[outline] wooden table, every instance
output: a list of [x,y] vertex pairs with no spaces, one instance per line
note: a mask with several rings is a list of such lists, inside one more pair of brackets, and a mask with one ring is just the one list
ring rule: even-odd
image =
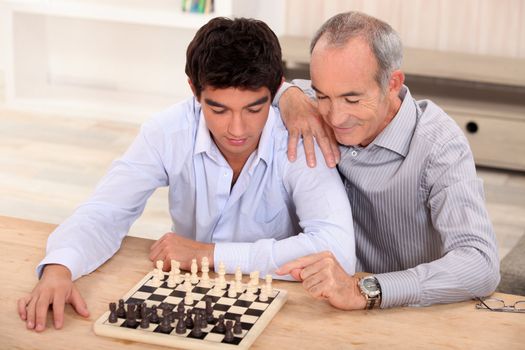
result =
[[[334,309],[324,301],[309,298],[299,283],[276,281],[275,286],[289,291],[289,300],[253,345],[253,349],[344,349],[363,348],[390,349],[394,348],[511,349],[525,349],[525,314],[500,313],[475,310],[474,301],[421,308],[398,308],[386,310],[359,311],[347,312]],[[119,298],[153,268],[146,256],[152,241],[129,237],[125,239],[121,249],[115,256],[93,273],[76,282],[88,305],[91,315],[87,320],[79,317],[69,305],[66,309],[65,324],[63,330],[57,331],[52,326],[41,333],[26,330],[24,322],[19,319],[16,309],[16,300],[24,294],[30,292],[37,281],[34,270],[36,265],[44,257],[46,240],[54,225],[0,216],[0,284],[0,304],[2,308],[0,314],[0,349],[83,349],[90,350],[117,349],[165,349],[162,347],[96,336],[92,330],[92,324],[107,308],[109,302]],[[525,298],[513,295],[497,294],[508,302]],[[47,325],[53,325],[49,316]]]

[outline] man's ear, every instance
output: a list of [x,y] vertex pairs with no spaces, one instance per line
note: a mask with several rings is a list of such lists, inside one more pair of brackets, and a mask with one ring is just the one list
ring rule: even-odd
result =
[[199,97],[197,96],[195,87],[191,80],[191,79],[188,78],[188,83],[192,91],[192,92],[197,99]]
[[405,77],[404,73],[400,70],[394,70],[391,75],[389,82],[389,93],[398,96],[401,89],[404,83]]

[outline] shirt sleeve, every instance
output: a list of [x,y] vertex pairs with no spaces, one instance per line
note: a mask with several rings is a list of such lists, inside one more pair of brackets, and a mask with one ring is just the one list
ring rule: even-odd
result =
[[279,108],[279,103],[282,96],[289,88],[294,87],[300,88],[309,98],[313,99],[317,98],[315,92],[311,87],[311,81],[302,79],[294,79],[291,83],[285,82],[283,83],[277,92],[272,102],[272,106]]
[[452,139],[436,149],[429,158],[423,183],[428,196],[427,205],[430,211],[435,233],[440,235],[443,247],[442,258],[428,263],[422,264],[407,270],[376,275],[382,290],[381,308],[406,305],[425,306],[437,303],[450,303],[490,295],[499,284],[499,261],[494,231],[486,210],[482,182],[477,176],[471,151],[465,138],[461,135]]
[[50,235],[47,245],[46,256],[37,267],[37,273],[40,278],[44,265],[49,264],[60,264],[65,266],[71,271],[73,280],[93,271],[111,257],[119,248],[124,237],[128,232],[133,222],[142,214],[147,200],[156,188],[168,185],[167,175],[160,156],[163,143],[163,132],[151,122],[144,125],[136,138],[123,157],[113,163],[108,173],[100,182],[91,198],[76,209],[72,216],[67,219]]
[[[300,226],[297,232],[290,233],[290,237],[278,240],[274,239],[261,239],[252,243],[216,243],[214,257],[215,261],[223,261],[227,267],[233,268],[239,265],[243,271],[258,271],[262,274],[273,274],[275,269],[290,261],[303,256],[327,250],[332,252],[348,274],[354,274],[356,264],[354,231],[350,204],[340,177],[336,169],[329,169],[323,162],[314,168],[307,167],[304,152],[298,152],[298,158],[294,163],[286,162],[283,168],[283,178],[285,189],[293,204]],[[320,157],[320,150],[316,147],[317,156]],[[290,279],[289,275],[283,279]],[[284,278],[275,275],[276,278]]]

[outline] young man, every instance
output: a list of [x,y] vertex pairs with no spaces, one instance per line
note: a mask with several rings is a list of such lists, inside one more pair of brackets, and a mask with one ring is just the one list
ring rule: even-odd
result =
[[[306,93],[317,101],[318,112],[341,146],[341,159],[338,165],[353,211],[356,239],[357,270],[375,274],[361,280],[345,272],[333,257],[320,253],[301,258],[282,267],[277,273],[293,274],[313,296],[325,298],[336,307],[349,310],[366,308],[449,303],[491,294],[499,283],[499,262],[494,232],[485,207],[482,182],[477,176],[472,154],[467,141],[460,128],[443,110],[429,100],[415,101],[404,84],[404,75],[401,70],[402,46],[399,35],[386,23],[357,11],[335,15],[319,29],[311,44],[311,82],[300,82]],[[318,115],[300,112],[313,109],[313,104],[295,87],[282,96],[285,101],[299,94],[299,103],[281,102],[281,112],[291,130],[298,130],[307,123],[313,128],[319,126]]]
[[117,160],[97,188],[94,196],[53,232],[48,241],[47,254],[38,269],[41,278],[33,292],[19,300],[19,313],[29,329],[43,331],[48,308],[52,303],[55,327],[60,328],[63,323],[64,304],[71,303],[80,315],[88,316],[87,307],[72,281],[96,269],[116,252],[133,221],[140,216],[148,198],[158,187],[169,186],[170,213],[173,221],[173,231],[165,235],[151,247],[150,256],[151,261],[164,260],[167,269],[172,258],[180,261],[182,269],[189,269],[192,258],[208,257],[211,267],[222,260],[230,273],[239,265],[245,274],[256,269],[262,274],[271,273],[282,264],[303,255],[327,250],[337,257],[348,273],[353,273],[355,266],[354,238],[349,203],[337,171],[326,167],[308,168],[303,162],[289,163],[286,157],[287,135],[277,112],[270,104],[282,81],[282,65],[280,47],[275,34],[262,22],[254,20],[215,18],[199,30],[187,50],[186,73],[195,96],[168,109],[145,124],[134,142],[121,159]]

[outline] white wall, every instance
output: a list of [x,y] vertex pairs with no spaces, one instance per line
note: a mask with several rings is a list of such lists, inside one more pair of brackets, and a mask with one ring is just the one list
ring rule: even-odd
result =
[[317,28],[327,19],[337,13],[352,10],[361,11],[384,20],[400,33],[405,46],[430,49],[517,58],[525,58],[525,0],[407,0],[287,0],[286,34],[311,37]]

